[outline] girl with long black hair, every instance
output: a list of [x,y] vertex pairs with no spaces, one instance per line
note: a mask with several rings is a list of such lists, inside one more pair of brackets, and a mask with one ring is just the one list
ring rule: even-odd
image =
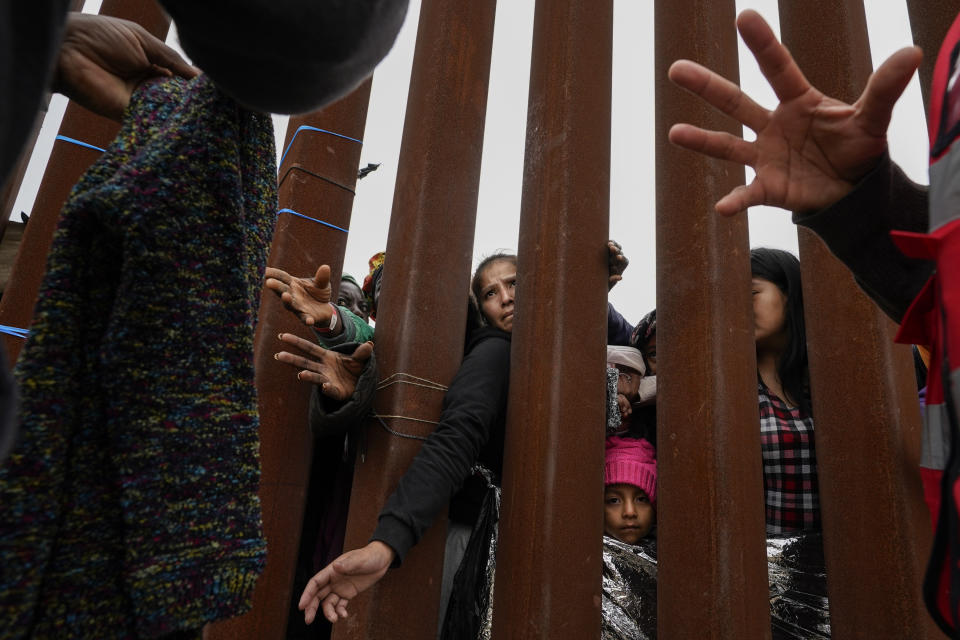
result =
[[780,534],[820,530],[820,517],[814,432],[809,385],[809,378],[799,259],[785,251],[765,247],[751,250],[752,291],[758,376],[758,385],[767,533]]

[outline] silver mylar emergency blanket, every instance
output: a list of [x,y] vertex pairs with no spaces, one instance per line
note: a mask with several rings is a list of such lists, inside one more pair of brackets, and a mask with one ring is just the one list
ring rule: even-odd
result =
[[657,620],[657,602],[656,581],[657,577],[656,538],[648,536],[635,545],[627,544],[604,534],[603,541],[602,606],[602,640],[648,640],[656,638]]
[[[821,536],[818,532],[798,535],[770,537],[767,541],[767,550],[772,638],[776,640],[817,640],[831,637]],[[649,536],[636,545],[629,545],[604,535],[603,556],[602,640],[650,640],[656,638],[656,584],[657,566],[655,537]]]
[[768,537],[767,542],[768,572],[772,636],[773,640],[801,640],[830,638],[831,634],[827,593],[826,575],[822,544],[822,536],[819,532],[799,535]]

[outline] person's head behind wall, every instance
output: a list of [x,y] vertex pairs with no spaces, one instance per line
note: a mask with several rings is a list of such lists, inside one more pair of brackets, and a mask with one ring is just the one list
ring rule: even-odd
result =
[[654,448],[647,440],[613,436],[606,439],[604,506],[605,504],[605,533],[627,544],[636,544],[650,533],[655,522],[656,486],[657,468]]
[[637,349],[629,346],[607,345],[607,366],[616,368],[618,372],[618,385],[617,392],[624,395],[631,402],[639,401],[641,384],[646,372],[646,367],[641,352]]
[[517,257],[513,254],[497,253],[486,258],[478,265],[471,282],[471,292],[485,324],[512,333],[515,297]]
[[777,373],[784,390],[809,413],[807,382],[807,355],[800,262],[794,255],[784,250],[768,248],[756,248],[751,250],[751,266],[754,312],[755,336],[758,354],[765,348],[776,352],[778,362]]
[[368,320],[368,305],[366,299],[360,286],[354,278],[347,274],[343,274],[338,292],[337,305],[345,307],[359,317],[366,321]]
[[385,252],[381,251],[373,255],[368,261],[369,271],[363,282],[362,291],[365,298],[369,316],[371,319],[376,320],[379,299],[381,291],[381,287],[383,271],[383,266],[385,262]]

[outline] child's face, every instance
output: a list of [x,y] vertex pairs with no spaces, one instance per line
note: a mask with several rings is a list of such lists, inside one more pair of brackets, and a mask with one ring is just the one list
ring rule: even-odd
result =
[[631,368],[621,365],[616,365],[619,374],[618,379],[617,392],[624,395],[630,402],[637,401],[640,384],[643,377],[639,372]]
[[649,533],[655,521],[655,512],[645,491],[633,485],[627,484],[612,484],[605,487],[605,533],[627,544],[635,544]]

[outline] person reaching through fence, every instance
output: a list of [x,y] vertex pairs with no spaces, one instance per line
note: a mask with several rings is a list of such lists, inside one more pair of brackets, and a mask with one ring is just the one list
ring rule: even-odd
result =
[[[508,254],[495,254],[482,262],[476,270],[471,287],[486,326],[473,333],[459,370],[445,394],[443,411],[437,429],[426,441],[382,511],[371,541],[365,547],[345,553],[311,579],[300,600],[306,622],[312,622],[321,606],[326,619],[334,622],[347,615],[350,600],[380,580],[390,566],[399,566],[408,550],[415,544],[440,511],[455,499],[451,509],[451,521],[460,520],[467,533],[458,541],[448,540],[448,556],[456,548],[464,547],[484,497],[457,492],[471,476],[475,464],[480,461],[498,477],[502,468],[502,454],[509,375],[510,334],[513,324],[516,257]],[[467,490],[484,489],[482,484],[468,483]],[[453,576],[444,579],[445,591]]]
[[955,194],[960,172],[956,168],[954,143],[960,134],[956,116],[960,95],[954,82],[960,65],[956,52],[960,41],[960,15],[950,26],[934,67],[928,123],[930,134],[931,191],[910,181],[888,156],[886,134],[892,110],[920,63],[922,53],[916,46],[900,49],[875,69],[860,97],[851,105],[825,95],[810,84],[792,57],[760,15],[748,10],[738,16],[737,28],[781,102],[771,112],[758,105],[736,85],[693,61],[676,61],[669,70],[670,79],[757,132],[753,142],[686,123],[674,124],[669,133],[670,142],[700,153],[754,167],[757,175],[753,183],[737,187],[715,203],[718,214],[733,215],[755,205],[773,205],[793,211],[793,221],[814,231],[855,276],[858,284],[885,313],[902,326],[897,340],[931,347],[920,476],[936,534],[922,593],[929,613],[944,632],[955,634],[960,616],[960,553],[956,542],[960,539],[960,456],[952,455],[959,428],[955,413],[947,408],[958,404],[950,382],[958,373],[948,357],[947,343],[960,344],[956,289],[960,285]]

